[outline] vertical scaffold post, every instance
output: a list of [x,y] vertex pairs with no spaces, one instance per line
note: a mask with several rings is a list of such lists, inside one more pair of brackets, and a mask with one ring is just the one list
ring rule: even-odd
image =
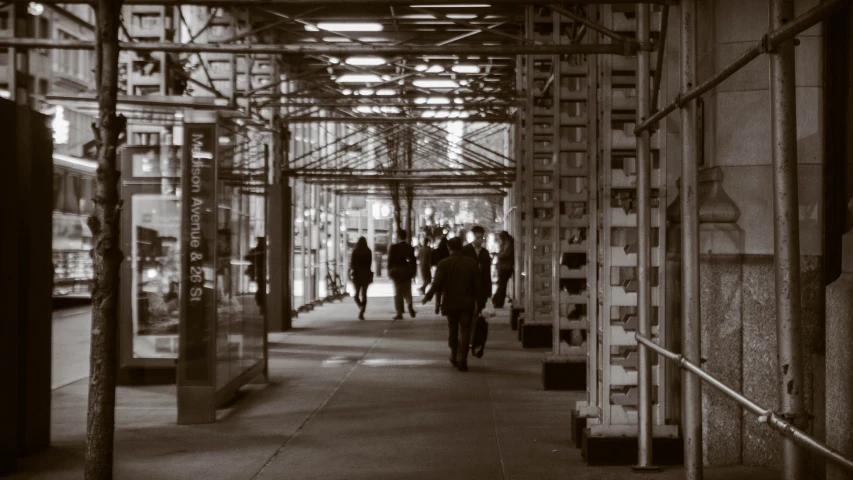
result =
[[[697,100],[692,100],[681,108],[682,169],[680,198],[681,204],[681,250],[682,254],[681,271],[681,290],[682,352],[686,359],[699,365],[701,353],[701,327],[699,297],[699,237],[697,187],[698,160],[697,115]],[[685,475],[686,480],[701,480],[703,476],[701,379],[686,370],[682,370],[682,423]],[[682,92],[688,91],[696,85],[696,55],[697,51],[696,36],[696,0],[683,0],[680,4],[680,34],[681,42],[680,57],[681,79],[680,87]]]
[[[800,258],[798,206],[797,147],[794,40],[788,40],[778,45],[769,54],[770,74],[773,184],[775,276],[779,391],[781,414],[799,428],[803,428],[803,377],[801,345]],[[787,480],[797,480],[805,478],[805,452],[790,439],[785,437],[783,444],[782,479]],[[794,18],[794,0],[770,0],[770,30],[779,29]]]
[[[638,264],[637,271],[638,293],[638,327],[640,334],[646,336],[651,334],[651,277],[650,273],[651,239],[651,195],[650,180],[651,170],[650,133],[645,129],[636,139],[637,171],[636,193],[637,199],[637,216]],[[638,387],[639,391],[638,420],[638,452],[637,469],[646,469],[652,467],[652,379],[651,356],[646,346],[640,345],[638,349]],[[649,4],[637,4],[637,39],[641,47],[637,55],[637,123],[644,121],[649,115],[650,76],[649,35],[650,28],[649,13]]]

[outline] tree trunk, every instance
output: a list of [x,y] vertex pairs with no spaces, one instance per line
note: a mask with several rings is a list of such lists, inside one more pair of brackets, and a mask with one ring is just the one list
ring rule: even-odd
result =
[[117,365],[117,349],[119,269],[122,258],[119,241],[120,210],[118,189],[119,175],[116,156],[119,136],[124,128],[124,119],[116,116],[116,105],[118,89],[118,35],[122,0],[97,0],[96,82],[99,116],[93,128],[97,143],[98,161],[93,213],[88,222],[93,238],[92,256],[94,275],[92,283],[92,321],[89,388],[85,462],[85,480],[113,479],[113,455],[115,392]]

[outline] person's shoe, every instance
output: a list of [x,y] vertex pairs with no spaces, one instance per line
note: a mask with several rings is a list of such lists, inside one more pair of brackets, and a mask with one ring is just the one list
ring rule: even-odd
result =
[[409,313],[411,318],[415,318],[416,316],[416,312],[413,307],[410,307],[409,309]]
[[440,314],[440,306],[436,305],[435,308],[435,313],[436,315]]
[[455,357],[456,356],[451,356],[449,359],[451,364],[455,367],[459,366],[458,365],[458,362]]
[[397,314],[394,318],[393,316],[393,320],[402,320],[403,318],[402,314]]
[[363,320],[361,321],[365,320],[364,313],[362,312],[360,312],[358,318],[358,320]]
[[459,363],[457,367],[460,372],[467,372],[468,370],[467,364],[463,363]]

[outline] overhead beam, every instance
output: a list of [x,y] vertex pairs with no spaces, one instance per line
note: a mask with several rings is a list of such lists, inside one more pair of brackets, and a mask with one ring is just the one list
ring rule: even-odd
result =
[[[549,55],[572,54],[598,54],[633,55],[636,50],[635,45],[602,44],[505,45],[447,45],[443,46],[429,45],[364,45],[344,46],[335,44],[297,45],[243,44],[185,44],[166,42],[119,42],[120,50],[146,53],[155,52],[278,55],[304,56],[309,55],[410,55],[415,56],[438,55]],[[7,48],[75,50],[95,50],[95,41],[24,38],[1,38],[0,47]]]
[[[124,0],[124,5],[158,5],[167,6],[194,5],[224,7],[252,7],[257,6],[264,7],[287,6],[338,6],[349,5],[353,6],[372,5],[399,6],[411,6],[413,0]],[[643,1],[631,0],[562,0],[560,5],[614,4],[631,4],[644,3],[673,5],[677,4],[676,0],[647,0]],[[527,0],[489,0],[489,5],[527,5],[537,3]],[[93,0],[42,0],[41,4],[90,4]],[[459,5],[459,0],[428,0],[430,5]],[[27,4],[29,0],[14,0],[10,3]]]
[[301,116],[299,117],[283,117],[282,121],[289,123],[313,123],[330,122],[360,124],[406,123],[439,123],[454,122],[477,123],[511,123],[513,120],[509,117],[480,117],[458,118],[431,118],[409,117],[326,117]]

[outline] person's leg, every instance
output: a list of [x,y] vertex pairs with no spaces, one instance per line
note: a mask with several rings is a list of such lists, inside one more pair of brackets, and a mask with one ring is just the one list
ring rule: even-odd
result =
[[457,312],[448,312],[446,317],[448,324],[448,345],[451,351],[450,360],[452,364],[457,365],[458,335],[459,317]]
[[441,305],[442,301],[442,293],[443,292],[439,291],[435,293],[435,314],[439,314],[440,312]]
[[493,297],[492,303],[495,307],[499,308],[503,307],[506,298],[507,284],[512,273],[510,270],[500,270],[498,274],[498,284],[497,289]]
[[402,317],[403,309],[403,289],[404,287],[403,282],[394,281],[394,292],[395,290],[394,300],[397,317]]
[[366,284],[361,287],[361,311],[363,314],[366,309],[368,296],[368,290],[369,286],[370,285]]
[[458,357],[457,358],[460,370],[467,370],[467,359],[471,338],[473,320],[474,312],[461,312],[458,317],[459,339]]
[[405,283],[404,288],[403,295],[408,305],[408,309],[411,316],[413,319],[415,316],[415,311],[413,307],[412,284],[411,280]]

